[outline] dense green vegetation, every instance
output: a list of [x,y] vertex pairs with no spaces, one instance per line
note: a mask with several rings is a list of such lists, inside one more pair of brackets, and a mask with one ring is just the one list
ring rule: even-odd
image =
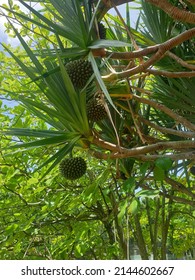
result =
[[[131,18],[133,11],[130,1],[105,1],[71,0],[25,1],[19,0],[25,11],[11,1],[8,6],[0,4],[0,16],[6,18],[6,33],[11,37],[16,37],[21,44],[17,48],[2,42],[0,57],[1,72],[0,77],[0,123],[1,127],[0,166],[0,259],[132,259],[137,249],[141,259],[195,258],[194,252],[195,244],[195,140],[195,27],[195,7],[192,1],[171,1],[161,0],[158,8],[158,1],[137,1],[139,14],[136,24],[133,28]],[[93,73],[84,85],[74,83],[66,65],[79,59],[91,62]],[[60,172],[59,167],[62,160],[74,157],[83,158],[87,165],[87,170],[82,166],[77,180],[69,180],[63,177],[68,171]],[[105,111],[99,113],[98,119],[89,117],[89,105],[95,101],[99,102]],[[125,15],[121,15],[118,8],[119,2],[125,3]],[[67,174],[72,178],[76,177],[74,171]],[[116,11],[116,16],[109,12],[111,7]]]

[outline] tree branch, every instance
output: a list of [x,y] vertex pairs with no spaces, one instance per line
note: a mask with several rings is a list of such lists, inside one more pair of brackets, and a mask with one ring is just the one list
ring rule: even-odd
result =
[[[165,197],[173,199],[173,201],[184,204],[186,204],[184,205],[188,204],[194,207],[195,206],[195,202],[191,200],[189,200],[185,198],[177,196],[173,196],[168,194],[165,194]],[[163,194],[164,196],[164,193]]]
[[179,64],[186,68],[193,70],[195,70],[195,65],[189,64],[173,53],[169,51],[168,50],[167,55],[173,59]]
[[133,0],[102,0],[101,4],[100,5],[98,10],[97,17],[99,20],[104,17],[104,16],[109,10],[115,6],[117,6],[127,3],[135,1]]
[[143,49],[130,52],[114,52],[106,51],[106,56],[112,58],[110,59],[128,60],[136,58],[139,58],[145,56],[154,52],[158,50],[159,46],[159,43],[158,45],[147,47]]
[[[144,155],[151,152],[153,153],[160,150],[177,150],[190,149],[195,148],[195,141],[186,140],[182,141],[174,141],[160,142],[153,144],[145,146],[142,146],[130,149],[122,147],[118,147],[117,145],[107,142],[100,138],[96,137],[94,137],[92,141],[92,144],[96,145],[96,146],[110,151],[113,153],[107,154],[106,155],[106,159],[123,158],[132,157],[136,157],[142,155]],[[98,155],[97,152],[96,155]]]
[[194,199],[195,199],[195,194],[192,193],[191,190],[190,190],[187,188],[182,184],[181,183],[174,180],[168,177],[167,178],[166,176],[165,181],[173,187],[173,189],[183,193],[189,196]]
[[[177,7],[176,7],[166,0],[160,0],[162,1],[156,0],[145,0],[145,1],[154,5],[162,10],[171,17],[178,21],[180,21],[190,23],[195,23],[195,13],[192,13],[185,10],[182,10]],[[102,0],[102,2],[99,7],[98,16],[97,14],[98,19],[101,19],[107,13],[109,9],[113,8],[114,6],[118,6],[127,3],[135,1],[133,0]],[[194,0],[189,0],[187,1],[193,4],[194,4]]]
[[185,41],[190,39],[195,36],[195,28],[192,28],[180,34],[173,38],[168,40],[162,44],[158,45],[158,49],[157,52],[146,61],[144,63],[130,69],[126,71],[114,73],[110,73],[109,75],[101,77],[106,81],[112,81],[118,79],[128,78],[130,76],[143,72],[147,72],[149,67],[153,66],[155,62],[159,61],[165,54],[166,52],[180,44]]
[[144,72],[149,73],[154,75],[158,75],[171,78],[190,78],[195,77],[195,71],[187,72],[172,72],[161,70],[150,69],[146,69],[146,71]]
[[153,155],[144,155],[136,156],[135,158],[141,161],[152,161],[152,162],[158,159],[166,157],[166,158],[170,158],[170,159],[175,161],[182,160],[195,160],[195,152],[193,151],[189,152],[187,152],[175,154],[167,154],[157,155],[159,154]]
[[[171,194],[169,194],[163,191],[160,191],[159,194],[161,196],[171,199],[175,202],[178,202],[184,204],[188,204],[192,206],[195,206],[195,201],[184,198],[183,197],[175,196]],[[146,185],[143,185],[142,188],[144,189],[151,190],[151,188]],[[182,193],[181,190],[180,193]]]
[[166,0],[145,0],[145,1],[150,3],[156,6],[161,9],[167,14],[171,17],[178,21],[180,21],[194,24],[195,22],[195,13],[187,12],[189,11],[182,10],[174,6],[169,2]]
[[159,110],[163,112],[172,118],[178,123],[180,123],[187,128],[193,131],[195,131],[195,125],[190,122],[181,116],[174,112],[170,109],[164,105],[156,102],[152,100],[143,98],[136,95],[132,95],[132,98],[136,100],[141,103],[147,104],[153,107],[154,108]]
[[138,155],[130,156],[127,154],[123,154],[117,157],[117,155],[109,154],[104,153],[102,152],[91,150],[89,150],[89,153],[94,157],[98,159],[102,159],[106,160],[120,158],[129,158],[131,157],[143,162],[152,162],[158,159],[166,157],[169,158],[174,161],[183,160],[195,160],[195,153],[194,151],[181,153],[173,154],[169,154],[171,153],[166,154],[144,155]]
[[187,131],[182,131],[169,128],[163,127],[160,126],[153,123],[148,120],[144,119],[143,117],[139,116],[139,120],[145,124],[165,134],[169,134],[178,136],[184,138],[195,138],[195,132]]

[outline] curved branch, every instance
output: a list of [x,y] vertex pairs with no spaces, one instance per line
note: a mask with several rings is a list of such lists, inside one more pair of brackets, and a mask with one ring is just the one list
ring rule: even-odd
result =
[[163,127],[160,126],[153,123],[148,120],[144,119],[143,117],[139,116],[139,120],[148,126],[149,126],[165,134],[169,134],[178,136],[184,138],[195,138],[195,132],[187,131],[182,131],[169,128]]
[[180,34],[168,40],[163,43],[154,45],[155,46],[150,46],[146,48],[143,49],[130,52],[111,52],[107,51],[106,54],[106,56],[111,58],[114,59],[128,60],[136,58],[141,58],[139,57],[145,56],[154,52],[161,50],[162,54],[160,55],[164,55],[165,52],[168,51],[173,48],[187,40],[188,40],[194,37],[195,35],[195,28],[190,28],[192,29],[187,30]]
[[174,201],[180,203],[184,204],[188,204],[192,206],[195,206],[195,202],[182,197],[169,195],[170,194],[165,194],[165,197],[173,199]]
[[[195,13],[192,13],[185,10],[182,10],[177,7],[176,7],[166,0],[160,0],[162,1],[156,0],[145,0],[145,1],[154,5],[162,10],[171,17],[178,21],[180,21],[190,23],[195,23]],[[97,16],[99,19],[103,18],[103,17],[108,11],[109,10],[115,6],[119,6],[119,5],[135,1],[133,0],[102,0],[102,2],[99,7]],[[194,0],[187,0],[191,3],[194,4]]]
[[148,2],[156,6],[161,9],[167,14],[171,17],[175,19],[176,20],[189,23],[195,23],[195,13],[187,12],[189,11],[182,10],[176,7],[166,0],[146,0],[146,2]]
[[[135,0],[102,0],[102,1],[98,9],[97,17],[99,20],[104,17],[104,16],[109,10],[115,6],[117,6],[128,3],[128,2],[132,2]],[[96,2],[98,2],[97,0]]]
[[169,184],[176,190],[180,192],[184,193],[189,196],[193,198],[194,200],[195,198],[195,194],[191,192],[191,190],[187,188],[181,183],[174,180],[171,178],[167,177],[166,176],[165,181]]
[[158,50],[159,46],[159,44],[158,44],[154,46],[147,47],[143,49],[130,52],[114,52],[106,51],[106,56],[112,59],[131,60],[129,59],[139,58],[145,56],[154,52]]
[[147,69],[143,72],[147,73],[151,73],[150,74],[162,76],[172,78],[190,78],[195,77],[195,71],[187,72],[189,71],[183,72],[171,72],[163,70]]
[[179,64],[186,68],[193,70],[195,70],[195,65],[189,64],[185,61],[173,53],[169,51],[168,50],[167,55],[173,59]]
[[195,28],[192,28],[180,34],[173,38],[168,40],[162,44],[158,45],[158,51],[146,61],[142,64],[132,68],[126,71],[118,73],[110,73],[109,75],[101,77],[106,81],[112,81],[116,79],[128,78],[128,77],[142,72],[146,72],[150,66],[153,66],[155,62],[159,61],[165,54],[166,52],[187,40],[188,40],[195,36]]
[[174,141],[160,142],[153,144],[150,145],[137,147],[129,149],[128,148],[120,147],[112,143],[107,142],[102,139],[98,137],[94,137],[91,143],[98,147],[111,151],[111,153],[107,155],[106,154],[107,158],[112,158],[112,159],[116,158],[120,158],[135,157],[140,155],[144,155],[148,153],[153,153],[160,150],[179,150],[195,148],[195,141],[188,140],[180,141]]
[[172,118],[178,123],[180,123],[190,130],[195,131],[195,125],[190,122],[181,116],[174,112],[170,109],[164,105],[156,102],[152,100],[143,98],[136,95],[132,95],[132,98],[138,101],[139,102],[150,105],[154,108],[155,108],[162,111]]
[[[166,157],[169,158],[174,161],[183,160],[195,160],[195,155],[194,151],[190,151],[192,152],[187,152],[175,154],[170,154],[157,155],[159,154],[151,155],[136,155],[132,156],[126,155],[124,154],[117,158],[129,158],[131,157],[140,161],[145,162],[152,162],[158,159]],[[108,160],[111,159],[116,159],[117,157],[115,154],[113,157],[113,154],[107,154],[105,153],[92,150],[89,150],[90,154],[94,157],[100,159]]]
[[[184,198],[183,197],[175,196],[172,194],[168,194],[167,192],[161,191],[160,190],[159,195],[160,195],[164,197],[164,196],[171,199],[172,200],[176,201],[177,202],[185,204],[189,204],[189,205],[193,206],[195,205],[195,201]],[[183,189],[174,188],[174,187],[172,184],[173,189],[181,193],[185,193],[185,191],[183,191]],[[143,185],[142,188],[147,190],[151,190],[151,188],[146,185]]]
[[146,155],[136,156],[135,158],[141,161],[152,161],[152,162],[158,159],[166,157],[167,158],[169,158],[174,161],[183,160],[195,160],[195,155],[194,151],[190,151],[192,152],[187,152],[175,154],[169,154],[157,155],[159,154],[151,155]]

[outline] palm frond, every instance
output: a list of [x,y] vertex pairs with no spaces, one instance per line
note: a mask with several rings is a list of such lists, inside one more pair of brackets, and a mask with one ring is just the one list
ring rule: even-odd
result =
[[141,17],[144,23],[142,28],[140,28],[141,33],[145,34],[147,38],[149,38],[155,43],[161,43],[169,39],[173,30],[173,26],[174,22],[173,21],[165,12],[160,9],[159,9],[153,5],[142,0],[142,10]]
[[154,92],[153,97],[158,100],[159,100],[165,105],[170,108],[174,110],[190,121],[194,123],[195,121],[195,117],[194,113],[195,109],[195,94],[194,96],[195,88],[195,79],[168,79],[160,77],[156,77],[155,81],[157,81],[153,84],[154,88]]

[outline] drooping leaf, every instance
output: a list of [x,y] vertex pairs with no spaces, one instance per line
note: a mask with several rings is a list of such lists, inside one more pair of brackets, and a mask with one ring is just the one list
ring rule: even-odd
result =
[[139,202],[137,198],[134,198],[131,202],[129,206],[127,212],[128,210],[128,214],[134,215],[138,212],[139,208]]
[[147,198],[152,198],[152,199],[159,196],[159,190],[142,190],[138,192],[137,192],[135,196],[139,198],[140,197],[144,198],[149,197]]
[[160,158],[155,161],[155,166],[164,170],[165,171],[171,170],[170,169],[172,166],[173,162],[170,158],[164,157],[162,158]]
[[157,181],[163,181],[165,177],[165,173],[164,169],[161,168],[157,166],[155,166],[153,173],[154,171],[154,179]]
[[108,101],[113,107],[114,108],[115,108],[117,112],[117,110],[113,102],[105,85],[102,79],[101,75],[97,66],[97,64],[92,54],[93,53],[89,53],[89,59],[92,65],[94,72],[96,78],[104,94]]
[[119,223],[121,223],[123,218],[125,214],[127,209],[128,202],[126,199],[125,202],[122,203],[120,209],[120,211],[118,215],[118,219]]

